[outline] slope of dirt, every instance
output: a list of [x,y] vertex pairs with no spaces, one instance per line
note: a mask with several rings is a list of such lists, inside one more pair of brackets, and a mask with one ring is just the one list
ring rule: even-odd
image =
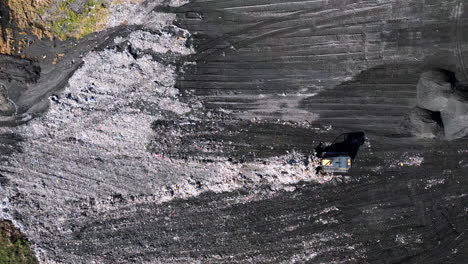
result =
[[[467,15],[463,1],[338,0],[334,1],[198,1],[152,1],[128,3],[110,10],[108,29],[79,39],[37,41],[23,51],[27,58],[0,57],[2,135],[0,146],[3,155],[0,164],[0,218],[9,219],[28,236],[41,263],[373,263],[463,263],[468,255],[467,231],[468,227],[468,139],[461,134],[446,141],[445,116],[440,123],[429,111],[440,111],[418,101],[418,89],[427,84],[426,79],[443,71],[454,78],[431,78],[431,87],[445,87],[463,106],[468,73],[465,66],[468,41],[465,37]],[[315,169],[319,161],[312,157],[314,147],[320,142],[330,142],[342,132],[363,131],[368,135],[348,175],[317,175]],[[460,121],[455,130],[464,127]]]

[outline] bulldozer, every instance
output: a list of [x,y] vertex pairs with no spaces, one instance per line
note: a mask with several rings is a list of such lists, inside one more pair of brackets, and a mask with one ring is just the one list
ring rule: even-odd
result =
[[354,160],[360,147],[364,144],[365,140],[365,132],[352,132],[350,133],[345,133],[338,136],[331,144],[326,146],[321,142],[315,149],[315,154],[320,160],[320,166],[316,168],[317,173],[346,173],[350,170],[353,165]]

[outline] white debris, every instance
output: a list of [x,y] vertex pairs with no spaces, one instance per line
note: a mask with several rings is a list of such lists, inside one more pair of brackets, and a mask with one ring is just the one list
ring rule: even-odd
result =
[[426,190],[438,185],[444,184],[446,180],[447,179],[431,179],[426,181],[426,185],[425,188]]
[[175,7],[179,7],[181,6],[189,3],[189,0],[170,0],[169,2],[169,6]]
[[332,218],[326,219],[321,217],[317,219],[316,218],[315,223],[320,223],[325,225],[329,224],[333,224],[338,223],[338,220],[334,219],[336,218]]
[[403,157],[395,162],[391,162],[393,163],[388,166],[391,168],[397,167],[412,166],[419,166],[424,162],[424,158],[419,156],[417,156],[403,155]]
[[[303,242],[302,248],[301,252],[293,255],[289,260],[280,263],[307,263],[311,262],[316,263],[357,263],[355,256],[361,256],[365,253],[361,246],[359,249],[354,246],[347,245],[347,243],[342,243],[341,242],[342,246],[337,246],[339,240],[345,241],[353,237],[348,233],[339,233],[327,231],[318,233],[311,235],[312,239]],[[353,252],[353,254],[350,254],[339,262],[325,262],[321,261],[321,255],[329,251],[338,252]],[[328,242],[333,242],[331,241],[335,242],[328,245]]]
[[[191,54],[195,51],[186,47],[186,40],[189,35],[187,31],[182,31],[184,32],[183,36],[175,37],[170,33],[166,32],[162,32],[161,34],[156,34],[140,30],[132,32],[129,36],[129,41],[133,47],[142,50],[151,50],[157,53],[166,53],[170,51],[185,55]],[[118,41],[122,41],[120,38]]]
[[329,207],[322,210],[319,214],[319,215],[323,214],[327,214],[327,213],[335,211],[339,211],[339,209],[335,206],[331,206],[333,207]]
[[405,236],[401,234],[397,234],[399,235],[396,235],[395,240],[397,242],[400,244],[405,245],[408,243]]
[[397,234],[395,237],[395,242],[396,242],[401,245],[414,244],[414,243],[419,244],[423,243],[423,241],[420,234]]
[[289,263],[303,263],[314,259],[319,255],[316,253],[305,253],[302,255],[294,255],[290,260],[291,262]]
[[107,27],[116,27],[122,25],[146,25],[149,21],[151,17],[155,18],[152,21],[161,26],[168,25],[172,25],[175,18],[175,14],[166,14],[168,15],[152,13],[151,9],[152,10],[157,6],[162,4],[163,0],[155,0],[149,1],[145,4],[141,4],[142,0],[138,0],[134,1],[128,1],[116,2],[110,6],[111,16],[109,17]]

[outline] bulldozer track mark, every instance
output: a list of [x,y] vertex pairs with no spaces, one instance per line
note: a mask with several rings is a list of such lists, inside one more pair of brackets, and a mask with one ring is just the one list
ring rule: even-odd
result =
[[456,9],[456,48],[458,61],[460,65],[462,71],[466,80],[468,80],[468,73],[464,59],[463,54],[462,42],[463,40],[463,27],[462,22],[463,4],[463,0],[459,0]]
[[[362,8],[357,11],[353,10],[337,16],[333,14],[343,12],[337,9],[330,9],[323,12],[317,12],[317,8],[301,11],[279,18],[263,21],[256,24],[240,30],[234,33],[230,33],[216,40],[210,41],[206,44],[201,45],[198,52],[190,60],[198,61],[221,53],[232,48],[241,48],[247,46],[260,40],[276,36],[291,34],[303,29],[310,29],[314,32],[319,29],[331,29],[340,27],[340,24],[326,24],[328,23],[338,21],[343,19],[350,18],[372,11],[380,9],[384,10],[390,6],[387,4]],[[308,22],[295,26],[278,29],[253,37],[246,39],[242,39],[242,35],[247,34],[253,30],[257,30],[264,27],[288,21],[300,20],[299,16],[315,12],[317,15],[326,16],[322,19],[318,18]],[[214,47],[219,44],[227,42],[231,45],[209,52]],[[241,38],[241,40],[234,42],[228,41],[235,38]],[[364,23],[356,22],[351,25],[359,25]],[[294,19],[289,18],[294,17]]]

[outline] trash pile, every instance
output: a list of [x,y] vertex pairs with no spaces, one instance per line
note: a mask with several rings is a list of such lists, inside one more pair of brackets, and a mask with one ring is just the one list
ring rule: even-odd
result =
[[24,151],[13,154],[7,163],[1,165],[4,176],[11,180],[6,197],[2,196],[4,207],[10,209],[8,216],[19,215],[21,219],[16,225],[24,227],[28,237],[40,244],[43,239],[66,234],[77,214],[86,215],[140,203],[161,203],[176,199],[193,197],[205,192],[229,192],[242,189],[248,191],[248,195],[239,197],[239,202],[247,202],[257,199],[263,199],[276,192],[295,191],[294,185],[302,181],[310,181],[321,183],[331,180],[333,176],[317,176],[315,172],[318,160],[297,153],[246,162],[233,161],[223,157],[207,162],[193,154],[193,159],[182,159],[168,155],[170,149],[193,144],[197,153],[223,151],[225,143],[205,144],[204,139],[192,142],[181,142],[180,134],[203,133],[208,130],[222,132],[224,121],[230,120],[229,113],[210,113],[195,98],[184,100],[180,97],[180,92],[174,85],[179,70],[176,66],[178,58],[194,52],[185,44],[190,34],[174,26],[158,28],[161,23],[148,30],[144,27],[126,37],[117,37],[112,45],[102,50],[89,52],[83,59],[83,64],[71,77],[65,89],[49,97],[50,107],[46,113],[14,131],[25,138],[19,145]]

